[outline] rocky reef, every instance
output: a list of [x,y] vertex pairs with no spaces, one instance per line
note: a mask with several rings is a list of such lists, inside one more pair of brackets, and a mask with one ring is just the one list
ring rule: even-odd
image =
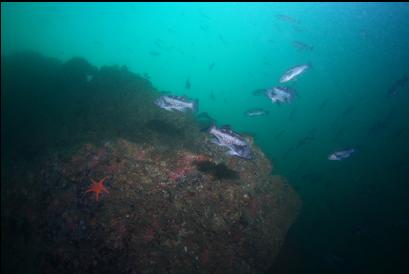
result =
[[[2,211],[2,270],[15,273],[263,273],[271,266],[300,207],[298,196],[284,178],[272,174],[271,163],[254,143],[251,137],[246,137],[252,148],[254,159],[250,161],[226,155],[224,149],[212,144],[207,133],[201,132],[193,114],[169,112],[156,107],[152,101],[161,94],[153,88],[149,81],[123,67],[94,67],[78,57],[65,63],[33,53],[21,53],[2,59],[2,130]],[[107,191],[100,193],[98,201],[94,192],[87,192],[93,181],[102,181]]]

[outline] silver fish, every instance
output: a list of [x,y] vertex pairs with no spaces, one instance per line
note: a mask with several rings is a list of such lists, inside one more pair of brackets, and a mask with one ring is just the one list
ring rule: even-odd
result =
[[265,94],[270,100],[271,98],[272,103],[280,104],[281,103],[291,103],[293,100],[295,96],[295,90],[292,89],[288,87],[277,86],[267,90]]
[[243,158],[247,159],[251,159],[251,149],[249,145],[245,139],[237,133],[231,130],[229,126],[225,126],[218,129],[215,125],[212,125],[209,130],[209,134],[213,135],[215,137],[212,141],[215,145],[227,147],[229,149],[226,154]]
[[262,108],[254,108],[256,109],[251,109],[246,111],[245,114],[245,115],[250,117],[259,116],[264,116],[269,114],[269,111],[261,109]]
[[310,66],[309,64],[302,64],[304,65],[299,65],[292,68],[288,70],[280,77],[279,82],[282,83],[283,83],[296,79],[296,77],[305,72]]
[[356,149],[352,148],[350,149],[348,149],[338,150],[334,152],[328,156],[328,160],[331,160],[340,161],[347,158],[351,157],[352,154],[356,152]]
[[176,111],[186,112],[186,110],[196,111],[198,106],[198,101],[196,100],[190,100],[185,97],[180,96],[164,95],[157,98],[154,102],[155,104],[161,108],[170,111],[178,110]]
[[225,153],[228,155],[234,156],[242,158],[249,160],[252,159],[252,155],[250,146],[238,146],[234,145],[228,148],[230,149]]

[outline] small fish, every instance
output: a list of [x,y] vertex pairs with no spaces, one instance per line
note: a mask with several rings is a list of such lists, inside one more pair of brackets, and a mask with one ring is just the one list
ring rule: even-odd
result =
[[292,26],[293,30],[297,32],[304,32],[307,30],[305,28],[301,28],[297,26]]
[[278,139],[285,133],[286,129],[281,130],[278,134],[277,133],[274,137],[274,139],[277,140]]
[[394,117],[394,114],[395,112],[392,108],[385,117],[381,120],[376,121],[368,130],[368,135],[371,135],[378,134],[385,131],[389,126]]
[[186,110],[196,111],[198,107],[198,101],[196,100],[190,100],[185,97],[180,96],[164,95],[157,98],[154,102],[155,104],[161,108],[169,111],[178,110],[176,111],[186,112]]
[[405,87],[407,83],[409,80],[408,76],[406,76],[406,75],[402,77],[392,84],[391,88],[389,88],[388,93],[389,96],[394,96],[398,95],[398,94],[401,89],[401,88]]
[[249,145],[245,139],[240,135],[232,130],[229,126],[225,126],[218,128],[213,124],[210,128],[208,132],[215,137],[212,141],[215,145],[227,147],[229,150],[225,153],[232,156],[236,156],[247,159],[251,159],[251,150]]
[[211,100],[214,101],[216,100],[216,98],[213,92],[211,92],[210,97]]
[[211,19],[210,18],[207,14],[202,11],[199,11],[200,15],[205,18],[207,19]]
[[270,100],[271,98],[272,103],[280,104],[283,103],[291,103],[294,98],[295,94],[295,90],[294,90],[290,88],[281,86],[277,86],[267,90],[265,94]]
[[258,96],[265,95],[266,91],[266,89],[257,89],[253,91],[252,94],[256,96]]
[[190,77],[188,77],[185,83],[185,89],[190,89],[191,88]]
[[291,122],[293,120],[296,112],[297,112],[296,107],[293,107],[292,111],[290,112],[289,119]]
[[339,128],[332,139],[334,141],[336,140],[344,134],[344,128]]
[[154,43],[156,43],[154,44],[160,48],[163,48],[164,41],[162,39],[158,38],[157,38]]
[[283,154],[281,158],[284,160],[288,158],[289,154],[293,152],[294,151],[294,147],[291,147],[287,149]]
[[224,38],[221,34],[219,34],[219,38],[222,43],[227,45],[228,44],[229,44]]
[[299,20],[289,16],[282,14],[278,14],[276,15],[275,16],[275,17],[283,21],[287,22],[291,24],[298,24],[299,22]]
[[98,46],[103,46],[103,43],[101,41],[96,40],[95,39],[94,44]]
[[355,106],[351,105],[352,106],[348,106],[343,112],[342,115],[343,117],[347,115],[353,111],[354,109],[355,111]]
[[215,62],[212,62],[209,67],[209,70],[212,70],[214,68],[215,64]]
[[384,131],[388,128],[388,124],[384,121],[376,121],[368,130],[368,135],[373,135],[378,134]]
[[399,137],[403,135],[404,135],[404,134],[409,132],[409,128],[405,127],[403,128],[401,128],[397,131],[396,132],[394,135],[395,137]]
[[328,156],[328,160],[331,160],[340,161],[347,158],[351,157],[352,154],[356,152],[356,149],[352,148],[350,149],[346,149],[338,150],[334,152]]
[[206,25],[200,25],[200,29],[204,32],[208,32],[209,27]]
[[308,143],[309,143],[315,140],[315,137],[313,136],[308,135],[300,139],[299,140],[295,146],[294,149],[298,149],[300,148]]
[[294,47],[298,49],[298,50],[311,51],[315,48],[314,47],[306,44],[300,41],[293,41],[292,43]]
[[160,52],[156,51],[151,51],[148,53],[152,56],[160,56],[161,55]]
[[256,108],[254,109],[250,109],[245,112],[245,115],[250,117],[261,116],[265,116],[269,114],[269,111],[261,109],[262,108]]
[[325,99],[321,104],[320,103],[319,110],[323,110],[325,108],[329,101],[329,98]]
[[311,66],[308,64],[302,64],[289,69],[280,77],[279,81],[280,83],[284,83],[295,79],[300,75],[306,71]]

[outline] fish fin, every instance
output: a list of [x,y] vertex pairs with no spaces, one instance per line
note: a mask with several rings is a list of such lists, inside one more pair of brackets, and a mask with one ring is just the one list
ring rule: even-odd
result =
[[201,129],[201,131],[205,131],[209,132],[213,129],[216,129],[216,126],[214,122],[212,122],[212,124],[208,127]]
[[199,102],[198,99],[196,99],[193,101],[192,108],[193,112],[196,112],[198,110],[198,106]]
[[220,141],[216,138],[212,138],[211,141],[212,143],[220,146],[221,145]]
[[234,156],[238,155],[235,151],[230,149],[231,150],[228,150],[225,154],[230,156]]

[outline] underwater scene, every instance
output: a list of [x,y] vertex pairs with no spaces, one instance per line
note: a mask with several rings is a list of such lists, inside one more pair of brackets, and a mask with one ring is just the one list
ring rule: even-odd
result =
[[1,3],[1,273],[249,273],[266,274],[409,273],[409,3],[169,3]]

